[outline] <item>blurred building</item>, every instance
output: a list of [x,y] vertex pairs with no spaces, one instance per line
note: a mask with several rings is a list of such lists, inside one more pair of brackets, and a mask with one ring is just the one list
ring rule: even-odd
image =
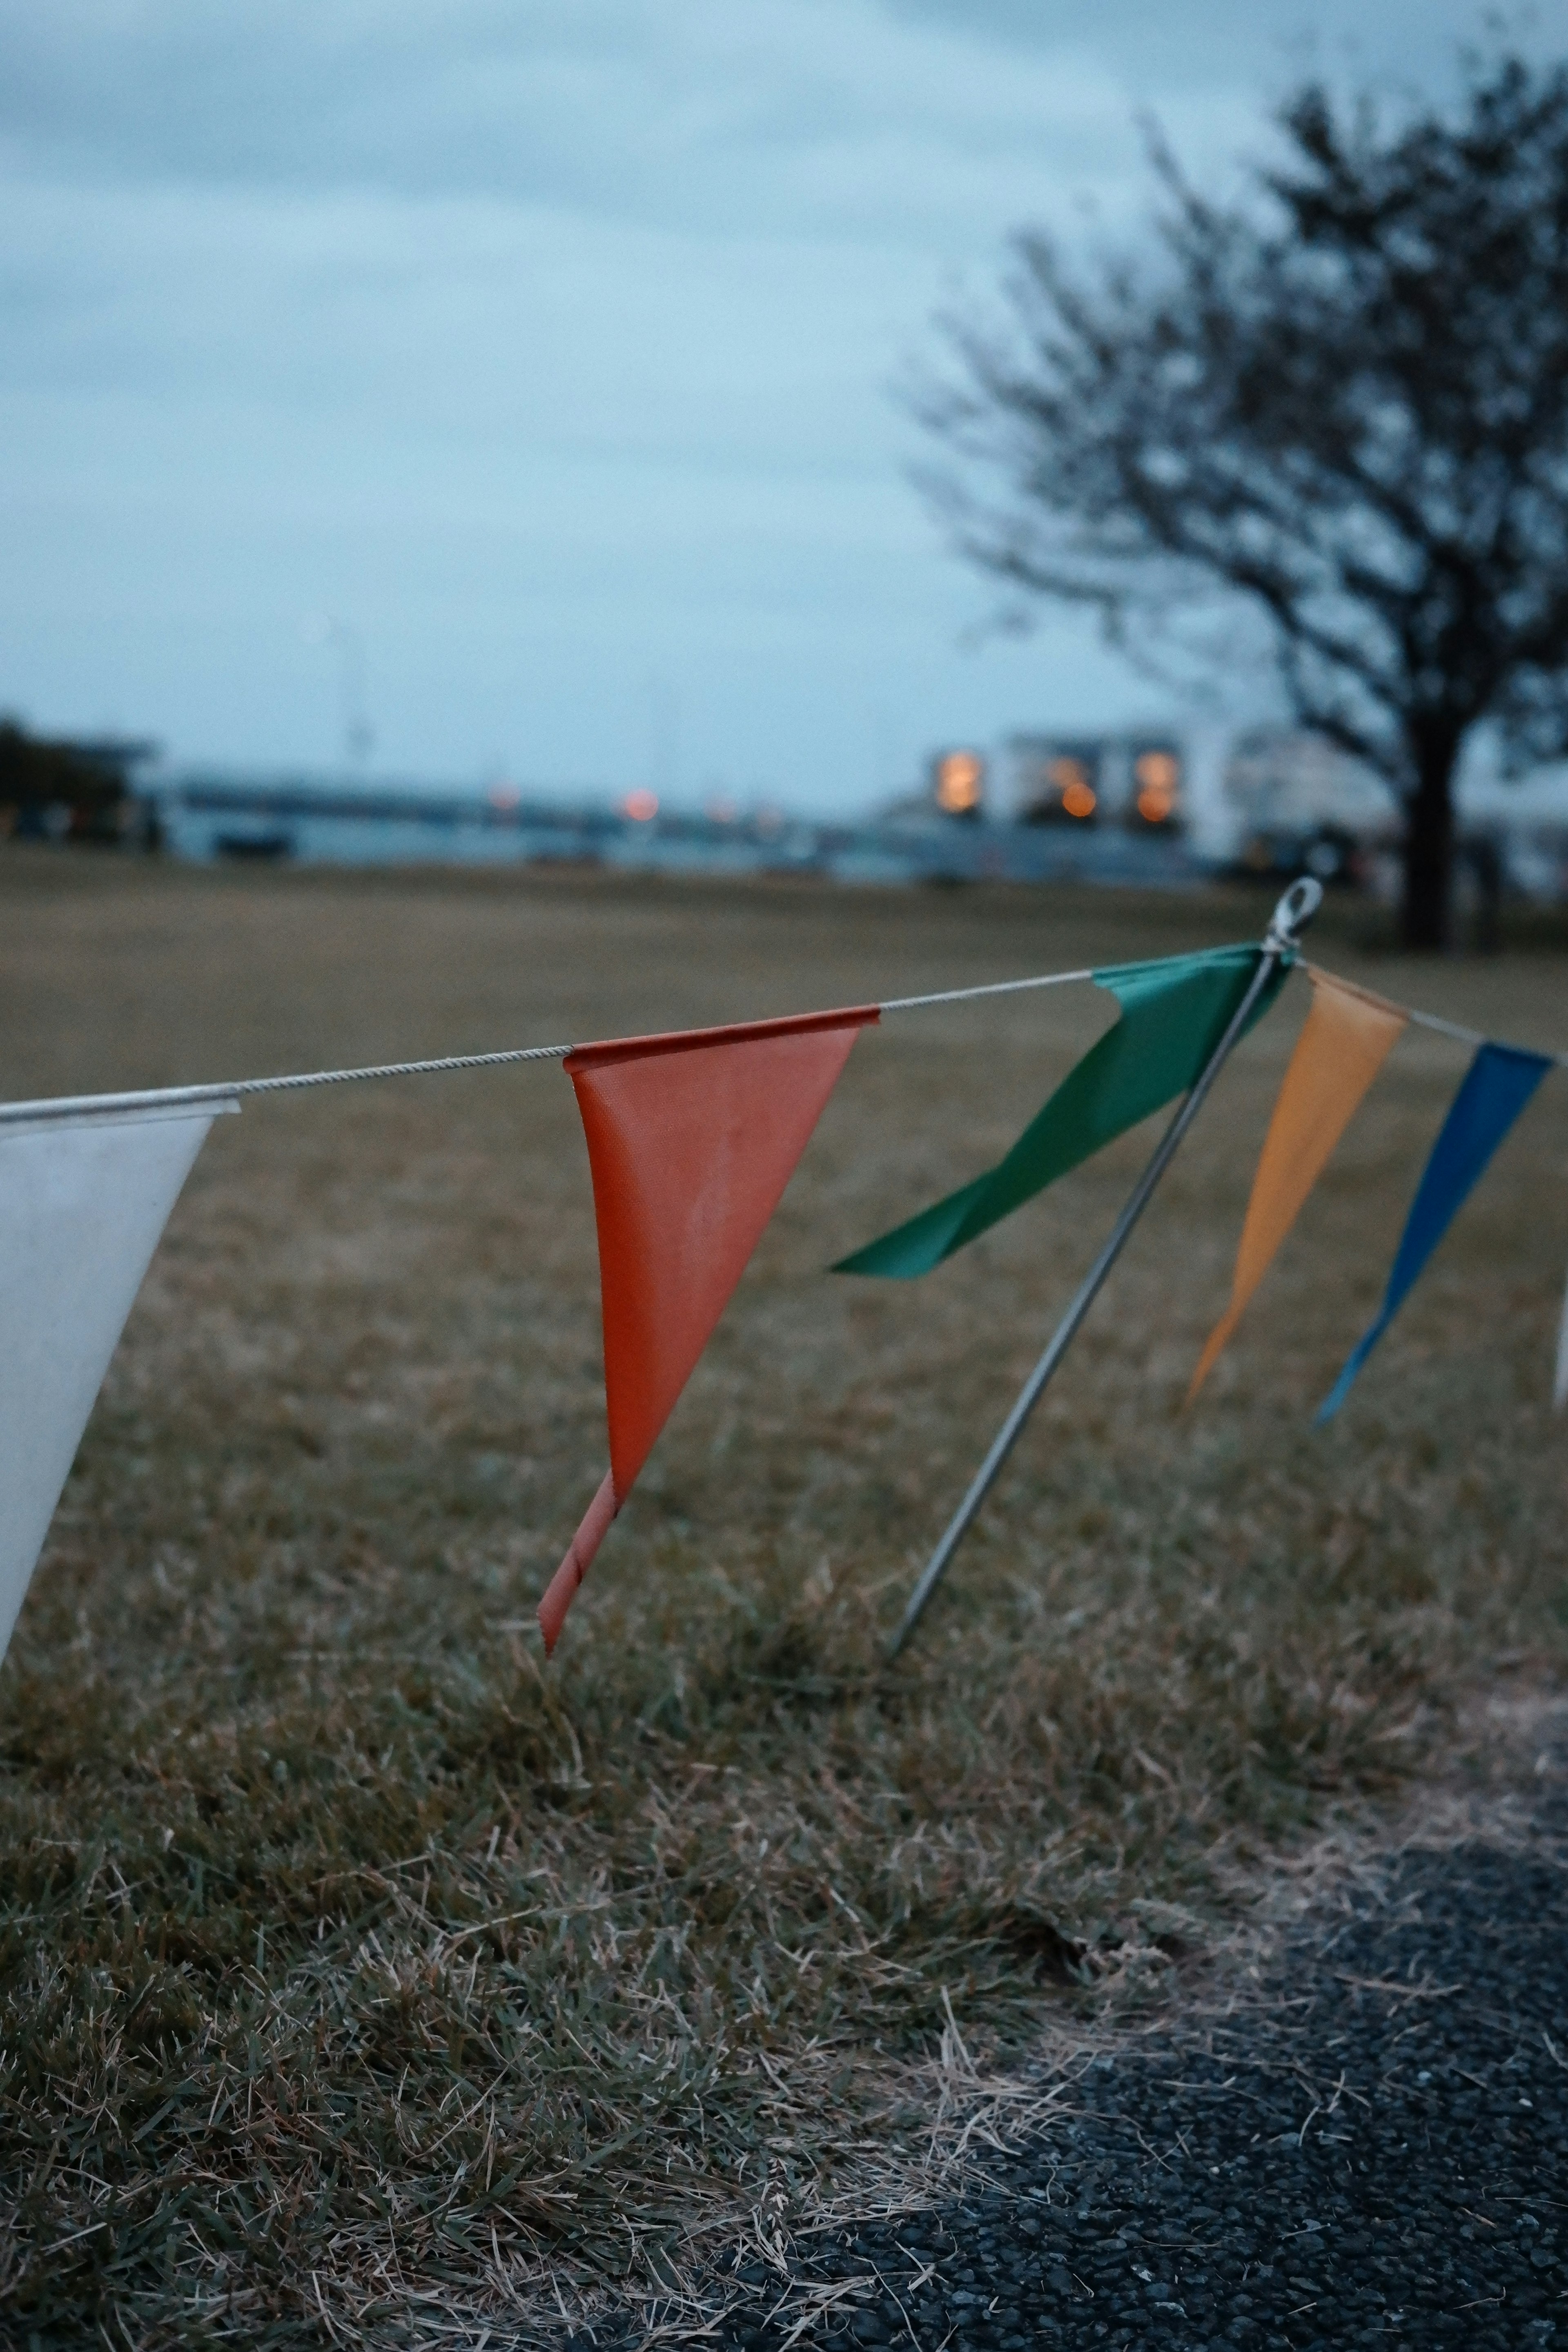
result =
[[35,736],[14,719],[0,719],[0,838],[118,845],[144,835],[147,815],[134,791],[139,770],[155,755],[154,744],[128,738],[55,739]]
[[1005,813],[1014,822],[1032,825],[1119,826],[1137,834],[1178,833],[1184,825],[1187,759],[1177,731],[1141,732],[1079,736],[1015,735],[1005,745]]
[[1369,770],[1321,737],[1287,725],[1236,730],[1178,721],[1163,727],[1055,736],[1042,733],[1016,734],[1004,746],[1003,812],[1019,824],[1119,831],[1145,838],[1181,837],[1191,855],[1209,869],[1273,875],[1309,871],[1326,881],[1356,879],[1398,821],[1389,789]]
[[929,788],[931,800],[943,815],[977,821],[984,814],[986,765],[983,753],[969,748],[950,748],[933,753],[929,764]]
[[1307,870],[1325,883],[1365,879],[1369,858],[1399,830],[1399,810],[1390,788],[1367,766],[1321,735],[1299,729],[1265,726],[1238,733],[1228,745],[1221,785],[1225,810],[1237,835],[1233,863],[1263,875]]

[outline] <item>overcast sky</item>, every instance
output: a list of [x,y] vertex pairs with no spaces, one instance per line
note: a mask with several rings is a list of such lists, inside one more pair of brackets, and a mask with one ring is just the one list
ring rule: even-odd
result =
[[0,0],[0,704],[47,728],[150,731],[176,757],[326,768],[341,756],[344,625],[363,646],[375,772],[704,795],[717,790],[849,809],[906,782],[934,743],[1152,714],[1160,700],[1075,622],[1048,617],[1023,641],[985,632],[992,598],[949,554],[906,478],[915,437],[891,394],[954,288],[986,289],[1008,229],[1034,219],[1072,235],[1136,224],[1147,196],[1134,117],[1153,107],[1194,173],[1213,184],[1263,142],[1267,105],[1307,67],[1437,89],[1479,11],[1445,0]]

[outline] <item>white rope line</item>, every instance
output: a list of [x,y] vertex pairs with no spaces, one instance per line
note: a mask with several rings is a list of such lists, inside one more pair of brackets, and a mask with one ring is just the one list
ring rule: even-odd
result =
[[[231,1102],[240,1097],[348,1084],[563,1059],[575,1049],[572,1045],[551,1045],[224,1082],[0,1104],[0,1126],[87,1114],[153,1110]],[[877,1009],[888,1013],[1093,981],[1095,968],[1079,969],[885,1001]],[[1490,1041],[1486,1033],[1384,999],[1413,1024],[1476,1047]],[[1560,1067],[1568,1067],[1568,1052],[1544,1055]]]
[[[563,1058],[575,1047],[561,1044],[331,1070],[112,1094],[0,1104],[0,1125],[89,1113],[195,1107],[254,1095]],[[877,1008],[881,1013],[1088,981],[1094,976],[1089,968],[889,1001]]]
[[883,1003],[878,1009],[884,1013],[903,1011],[1005,993],[1091,981],[1095,975],[1091,967],[1068,971],[914,996]]
[[229,1101],[245,1096],[289,1091],[357,1082],[563,1058],[574,1049],[570,1045],[507,1049],[472,1055],[132,1092],[52,1098],[0,1105],[0,1124],[100,1112],[167,1108]]
[[1488,1041],[1484,1034],[1441,1017],[1400,1005],[1398,1008],[1411,1024],[1453,1038],[1458,1041],[1476,1045]]
[[237,1094],[265,1093],[352,1082],[451,1072],[458,1070],[563,1058],[574,1049],[570,1045],[506,1049],[476,1054],[242,1081],[222,1091]]
[[[1399,1008],[1405,1011],[1410,1023],[1477,1047],[1484,1044],[1505,1044],[1510,1042],[1491,1038],[1489,1034],[1429,1013],[1407,1008]],[[1513,1045],[1512,1050],[1536,1055],[1560,1067],[1568,1067],[1568,1053],[1542,1048]]]

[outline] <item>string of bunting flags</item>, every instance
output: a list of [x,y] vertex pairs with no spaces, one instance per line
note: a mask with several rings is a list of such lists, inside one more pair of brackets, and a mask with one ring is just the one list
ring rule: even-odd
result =
[[[836,1275],[910,1280],[927,1274],[1110,1141],[1181,1097],[1186,1103],[1038,1372],[1043,1386],[1231,1044],[1268,1013],[1300,962],[1312,999],[1270,1116],[1243,1224],[1228,1301],[1201,1352],[1187,1394],[1195,1399],[1343,1134],[1407,1026],[1420,1024],[1474,1048],[1416,1185],[1378,1312],[1353,1348],[1317,1416],[1331,1419],[1503,1139],[1561,1055],[1527,1051],[1395,1003],[1302,959],[1279,916],[1265,942],[709,1029],[143,1092],[0,1105],[0,1655],[5,1650],[94,1401],[166,1221],[216,1116],[237,1112],[246,1097],[321,1085],[559,1060],[573,1085],[586,1141],[598,1243],[609,1466],[538,1607],[545,1649],[553,1653],[574,1598],[702,1353],[862,1034],[888,1014],[1037,988],[1090,982],[1114,999],[1118,1018],[1068,1074],[1001,1160],[837,1262]],[[1038,1391],[1026,1391],[949,1534],[956,1541]],[[1568,1294],[1553,1376],[1555,1403],[1568,1402]]]

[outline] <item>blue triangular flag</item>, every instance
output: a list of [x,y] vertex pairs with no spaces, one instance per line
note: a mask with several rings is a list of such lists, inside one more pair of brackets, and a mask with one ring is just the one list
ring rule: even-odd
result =
[[1321,1424],[1331,1418],[1447,1231],[1454,1216],[1552,1063],[1552,1058],[1487,1042],[1478,1049],[1433,1148],[1410,1209],[1379,1314],[1357,1344],[1316,1418]]

